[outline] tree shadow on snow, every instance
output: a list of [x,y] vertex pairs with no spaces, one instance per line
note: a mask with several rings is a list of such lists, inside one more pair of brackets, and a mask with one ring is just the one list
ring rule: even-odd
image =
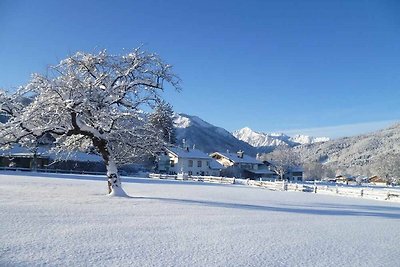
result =
[[210,207],[237,209],[255,211],[282,212],[289,213],[302,214],[328,216],[353,216],[378,217],[392,219],[400,219],[400,213],[397,207],[392,207],[395,209],[389,209],[391,207],[379,209],[380,206],[374,207],[376,206],[348,205],[333,206],[325,205],[316,205],[311,207],[301,206],[267,206],[247,204],[237,203],[231,203],[211,201],[201,200],[182,199],[154,197],[129,197],[138,200],[152,200],[163,201],[173,203],[205,206]]

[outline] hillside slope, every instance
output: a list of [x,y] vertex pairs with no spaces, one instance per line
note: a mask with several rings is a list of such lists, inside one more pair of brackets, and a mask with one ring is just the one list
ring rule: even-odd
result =
[[342,138],[322,143],[317,143],[309,145],[305,145],[294,148],[301,156],[305,161],[318,161],[329,165],[335,168],[344,169],[352,169],[363,168],[366,170],[386,159],[389,155],[400,154],[400,123],[391,127],[372,133],[351,137]]
[[217,151],[225,152],[227,150],[234,152],[241,150],[250,155],[256,155],[256,149],[250,145],[234,137],[231,133],[224,129],[213,125],[197,117],[181,113],[175,115],[174,124],[176,131],[178,145],[182,144],[182,140],[185,139],[186,144],[190,146],[194,145],[199,149],[205,152],[209,153]]

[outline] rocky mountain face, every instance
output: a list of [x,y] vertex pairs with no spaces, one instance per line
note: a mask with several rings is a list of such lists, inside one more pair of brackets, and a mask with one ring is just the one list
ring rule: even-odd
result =
[[292,147],[300,145],[317,143],[318,142],[325,142],[330,139],[326,137],[314,137],[303,135],[296,135],[292,137],[282,133],[267,133],[257,132],[247,127],[246,127],[236,131],[232,133],[236,138],[245,142],[255,147],[260,151],[267,152],[278,146],[287,146]]
[[213,125],[203,120],[196,116],[193,116],[181,113],[182,114],[176,114],[174,118],[174,124],[176,132],[177,144],[181,145],[184,139],[186,145],[191,146],[195,145],[196,148],[208,153],[219,151],[224,152],[228,150],[232,152],[236,152],[242,150],[247,154],[255,156],[257,152],[257,149],[245,142],[237,139],[231,133],[224,129]]

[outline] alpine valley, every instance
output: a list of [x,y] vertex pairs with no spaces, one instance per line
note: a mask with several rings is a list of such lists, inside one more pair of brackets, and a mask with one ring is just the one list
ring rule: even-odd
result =
[[231,133],[224,129],[213,125],[203,120],[196,116],[192,116],[185,114],[176,114],[174,120],[177,136],[178,144],[184,139],[187,145],[194,146],[199,149],[209,153],[215,151],[237,151],[241,150],[250,155],[254,156],[258,153],[267,153],[272,151],[279,146],[285,146],[292,147],[293,151],[298,152],[303,162],[319,162],[337,170],[358,171],[363,173],[367,173],[375,170],[383,159],[395,156],[400,154],[400,124],[378,131],[361,135],[330,140],[326,137],[314,137],[302,135],[291,136],[281,133],[264,133],[254,131],[247,127],[241,129]]

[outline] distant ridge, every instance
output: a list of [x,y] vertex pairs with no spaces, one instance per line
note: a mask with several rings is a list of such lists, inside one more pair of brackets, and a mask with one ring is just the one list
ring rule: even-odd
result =
[[333,140],[322,143],[316,143],[308,145],[299,146],[293,149],[299,152],[304,161],[318,161],[335,169],[342,170],[346,170],[355,172],[366,173],[371,172],[371,174],[384,163],[388,161],[390,155],[400,156],[400,124],[396,124],[391,127],[371,133],[352,137],[347,137]]
[[248,127],[246,127],[236,131],[232,133],[236,138],[245,142],[261,150],[270,150],[280,145],[292,147],[300,145],[316,143],[329,141],[330,139],[326,137],[314,137],[303,135],[296,135],[292,137],[282,133],[266,133],[258,132],[254,131]]

